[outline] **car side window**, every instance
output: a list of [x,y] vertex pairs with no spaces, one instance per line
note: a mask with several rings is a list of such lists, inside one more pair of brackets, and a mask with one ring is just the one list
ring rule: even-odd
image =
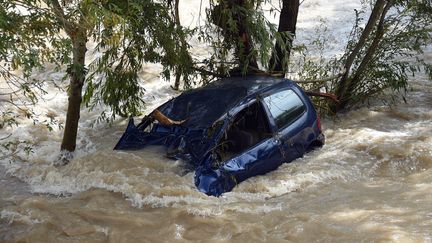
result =
[[268,107],[271,114],[275,120],[277,127],[281,128],[295,121],[306,109],[304,104],[298,95],[291,89],[287,89],[274,94],[268,96],[264,98],[264,101]]

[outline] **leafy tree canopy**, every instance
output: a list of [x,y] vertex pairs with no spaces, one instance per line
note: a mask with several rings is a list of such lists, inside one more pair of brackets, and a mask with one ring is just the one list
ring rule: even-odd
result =
[[[180,48],[178,44],[180,40],[186,38],[190,31],[173,24],[170,8],[167,3],[148,0],[130,0],[126,1],[106,0],[81,0],[60,2],[47,0],[0,0],[0,61],[6,66],[2,65],[1,74],[7,80],[15,85],[17,89],[23,91],[35,101],[37,97],[32,92],[31,86],[40,81],[29,82],[30,74],[36,69],[43,69],[47,63],[55,64],[59,70],[66,66],[69,74],[77,71],[86,77],[87,88],[84,97],[84,103],[91,106],[102,102],[112,108],[113,114],[127,115],[139,113],[139,108],[143,103],[142,99],[143,91],[139,84],[139,78],[137,74],[144,62],[161,63],[163,67],[163,74],[167,79],[173,71],[178,69],[188,75],[188,68],[192,65],[184,56],[188,55],[188,47]],[[73,41],[80,39],[85,42],[92,41],[97,45],[95,51],[102,53],[97,58],[86,66],[80,67],[73,63]],[[19,69],[24,76],[19,77],[20,82],[13,82],[19,79],[12,73]],[[78,35],[84,33],[83,37]]]

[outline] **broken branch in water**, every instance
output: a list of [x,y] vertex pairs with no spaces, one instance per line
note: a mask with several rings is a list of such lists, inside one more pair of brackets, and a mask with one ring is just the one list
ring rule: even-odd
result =
[[186,121],[187,120],[176,121],[171,119],[167,117],[158,110],[154,110],[150,115],[151,116],[162,124],[165,125],[180,125]]
[[325,93],[315,92],[309,91],[305,91],[306,94],[310,96],[314,96],[327,98],[332,100],[336,103],[340,103],[340,101],[336,95],[335,94]]

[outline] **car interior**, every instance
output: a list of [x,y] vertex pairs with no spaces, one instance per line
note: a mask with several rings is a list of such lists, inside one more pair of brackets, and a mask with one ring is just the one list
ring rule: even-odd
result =
[[264,139],[272,136],[267,116],[262,106],[259,102],[254,102],[254,103],[245,108],[236,115],[230,127],[226,130],[218,144],[217,148],[215,149],[216,153],[220,158],[220,162],[227,160],[252,147]]

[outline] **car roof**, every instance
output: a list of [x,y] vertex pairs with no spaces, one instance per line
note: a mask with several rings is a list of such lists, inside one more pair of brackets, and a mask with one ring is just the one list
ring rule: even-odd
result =
[[280,78],[265,76],[246,76],[242,77],[234,77],[224,78],[213,82],[199,89],[216,89],[221,88],[219,89],[231,88],[236,87],[245,89],[247,91],[247,95],[261,91],[265,88],[273,85],[283,81],[284,79]]
[[278,78],[265,76],[246,76],[242,77],[236,77],[224,78],[213,82],[203,87],[184,92],[180,95],[167,102],[158,108],[163,114],[173,120],[186,120],[183,126],[190,127],[208,127],[221,117],[226,112],[240,101],[253,94],[257,95],[267,90],[267,88],[287,80],[282,78]]

